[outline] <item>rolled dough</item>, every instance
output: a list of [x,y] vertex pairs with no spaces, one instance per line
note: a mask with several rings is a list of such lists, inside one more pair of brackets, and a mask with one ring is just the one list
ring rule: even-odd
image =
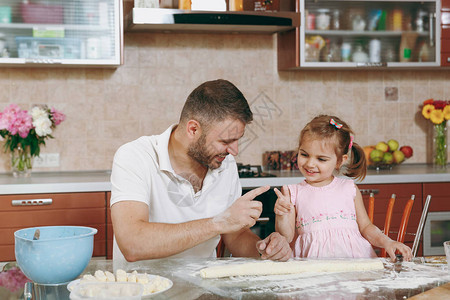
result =
[[203,278],[217,278],[235,276],[275,275],[290,274],[309,272],[335,272],[358,271],[380,270],[385,268],[380,259],[353,259],[351,260],[307,260],[303,261],[292,260],[285,262],[266,261],[245,263],[224,265],[205,268],[200,270],[200,276]]

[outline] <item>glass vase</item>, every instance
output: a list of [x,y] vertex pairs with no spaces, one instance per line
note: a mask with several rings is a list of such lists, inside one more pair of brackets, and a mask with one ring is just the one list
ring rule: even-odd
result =
[[435,167],[440,168],[446,168],[447,164],[447,152],[448,148],[447,141],[447,121],[441,122],[443,123],[433,125],[433,140],[432,138],[433,146],[433,163]]
[[11,163],[13,175],[15,177],[29,177],[31,174],[33,163],[34,158],[32,156],[30,152],[30,147],[28,146],[23,147],[19,144],[17,148],[13,149],[15,150],[11,152]]

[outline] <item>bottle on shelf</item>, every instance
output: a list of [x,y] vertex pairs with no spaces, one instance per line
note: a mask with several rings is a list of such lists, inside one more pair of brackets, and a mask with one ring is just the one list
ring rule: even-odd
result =
[[341,46],[341,56],[342,62],[350,62],[351,57],[352,47],[350,43],[348,42],[343,42]]
[[403,27],[403,10],[400,8],[394,8],[392,12],[392,30],[395,31],[402,31]]
[[372,63],[377,63],[381,62],[381,43],[380,39],[371,39],[369,43],[369,61]]
[[308,11],[306,13],[306,28],[309,30],[314,30],[315,28],[315,22],[316,16],[312,12]]
[[179,9],[186,10],[190,10],[191,8],[191,1],[189,0],[179,0]]

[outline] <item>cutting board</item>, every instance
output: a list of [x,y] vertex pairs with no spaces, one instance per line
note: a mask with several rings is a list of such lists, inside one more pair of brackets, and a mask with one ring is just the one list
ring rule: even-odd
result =
[[409,298],[410,300],[414,300],[435,299],[450,299],[450,283],[447,283],[447,284],[434,288],[425,292]]

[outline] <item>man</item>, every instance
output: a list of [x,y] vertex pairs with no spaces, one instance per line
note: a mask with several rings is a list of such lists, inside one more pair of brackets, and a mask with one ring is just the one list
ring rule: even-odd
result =
[[258,195],[268,190],[268,186],[255,189],[241,197],[241,187],[238,176],[236,163],[233,157],[238,154],[238,141],[244,134],[245,126],[252,121],[253,115],[244,96],[233,84],[225,80],[216,80],[203,83],[189,95],[181,113],[179,124],[170,126],[163,134],[156,136],[145,136],[120,147],[114,158],[111,177],[112,188],[111,205],[111,216],[115,234],[113,256],[115,261],[132,261],[168,257],[214,257],[216,247],[221,237],[233,256],[263,257],[263,259],[286,260],[292,256],[287,240],[275,232],[262,241],[250,229],[262,212],[262,202],[252,200]]

